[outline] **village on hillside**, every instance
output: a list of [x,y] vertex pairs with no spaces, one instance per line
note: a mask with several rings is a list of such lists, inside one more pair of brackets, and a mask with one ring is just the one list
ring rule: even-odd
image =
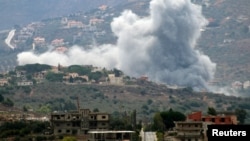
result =
[[[118,140],[125,141],[152,141],[152,139],[160,141],[181,141],[185,139],[189,140],[206,141],[208,140],[207,135],[208,126],[213,124],[234,125],[243,124],[246,117],[246,113],[245,110],[239,110],[235,112],[219,112],[213,108],[209,108],[207,113],[200,111],[194,111],[186,115],[171,109],[165,112],[156,112],[153,118],[153,122],[138,121],[136,110],[129,114],[125,112],[120,115],[120,118],[115,118],[109,113],[100,111],[96,109],[92,111],[87,108],[81,108],[79,98],[77,101],[76,110],[60,111],[54,111],[46,115],[37,113],[29,109],[16,109],[11,104],[11,100],[4,100],[0,117],[1,125],[5,132],[0,133],[0,137],[8,139],[24,138],[25,139],[31,138],[36,141],[43,140],[62,140],[66,138],[72,138],[78,141],[97,141],[101,140],[114,141]],[[10,85],[14,85],[17,87],[24,87],[38,85],[46,81],[58,81],[67,85],[78,85],[85,84],[89,85],[93,84],[102,85],[117,85],[122,86],[129,82],[130,85],[138,81],[148,81],[147,76],[142,76],[139,78],[130,78],[124,75],[121,71],[116,69],[112,70],[107,70],[103,68],[94,67],[90,65],[81,66],[79,65],[74,65],[66,67],[60,65],[56,66],[52,66],[40,64],[30,64],[16,67],[17,69],[6,74],[1,74],[1,87],[5,87]],[[24,130],[22,126],[33,125],[40,125],[41,129],[34,131],[27,130],[26,132],[13,131],[12,127],[20,124],[20,131]],[[11,126],[6,126],[6,124],[14,124]]]

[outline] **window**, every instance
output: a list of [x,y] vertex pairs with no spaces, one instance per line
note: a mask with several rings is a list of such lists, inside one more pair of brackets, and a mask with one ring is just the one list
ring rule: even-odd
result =
[[58,132],[59,133],[61,133],[63,131],[59,129]]
[[106,116],[102,116],[102,119],[106,119]]
[[212,118],[212,122],[215,122],[215,118]]
[[221,118],[220,121],[221,122],[225,122],[225,118]]

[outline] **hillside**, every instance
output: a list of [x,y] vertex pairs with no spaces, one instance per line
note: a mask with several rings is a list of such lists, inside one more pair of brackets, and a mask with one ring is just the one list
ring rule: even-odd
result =
[[[140,118],[150,118],[155,111],[172,108],[186,113],[195,110],[201,110],[205,112],[208,106],[216,107],[220,111],[233,111],[238,108],[246,109],[249,114],[249,98],[240,98],[205,92],[195,92],[188,88],[182,89],[171,89],[166,86],[151,82],[143,82],[139,81],[130,85],[112,85],[80,84],[68,85],[64,83],[58,83],[46,82],[30,87],[30,89],[16,87],[12,88],[12,93],[3,95],[15,101],[15,106],[22,107],[32,107],[40,112],[45,112],[49,110],[62,110],[66,107],[75,108],[76,96],[80,96],[81,106],[93,109],[97,108],[103,111],[114,112],[129,111],[136,109]],[[4,41],[8,35],[8,31],[0,32],[1,41],[0,46],[1,61],[0,64],[0,71],[3,72],[16,69],[17,63],[17,54],[24,51],[31,50],[35,37],[43,37],[46,39],[44,44],[37,45],[37,52],[44,52],[50,49],[53,39],[64,39],[63,46],[68,49],[74,45],[78,45],[88,49],[92,47],[93,44],[97,45],[116,42],[116,38],[111,31],[110,24],[114,17],[119,16],[124,9],[131,9],[136,13],[143,15],[147,14],[148,0],[143,2],[134,2],[118,5],[114,7],[109,7],[104,11],[97,8],[103,1],[97,1],[101,3],[93,3],[94,9],[88,11],[78,12],[72,11],[72,14],[62,13],[63,17],[56,17],[61,9],[55,10],[55,15],[51,14],[51,18],[47,18],[35,23],[27,22],[27,25],[20,24],[16,26],[16,33],[12,41],[18,48],[14,50],[8,48]],[[192,1],[202,5],[205,17],[209,20],[209,24],[202,33],[197,44],[197,48],[207,55],[217,65],[215,76],[215,85],[223,87],[227,86],[231,88],[231,84],[235,81],[245,81],[250,80],[250,70],[249,61],[250,52],[249,47],[250,39],[249,24],[250,26],[249,4],[248,0],[213,0],[201,2],[197,0]],[[65,17],[69,21],[79,21],[84,24],[88,28],[79,28],[71,27],[64,23]],[[91,19],[99,19],[100,23],[98,23],[93,27],[90,23]],[[66,6],[66,1],[59,4],[65,8],[71,8]],[[244,91],[245,96],[249,96],[249,89],[241,91]],[[30,17],[31,12],[19,16]],[[0,14],[3,16],[2,20],[6,18],[8,14]],[[58,5],[51,3],[52,6],[60,8]],[[31,19],[31,21],[35,21],[39,19]],[[248,114],[248,123],[250,120]],[[5,5],[0,3],[0,6]]]
[[230,0],[212,0],[204,4],[203,9],[204,15],[209,19],[210,23],[209,27],[203,32],[198,44],[198,48],[201,50],[211,58],[211,60],[217,64],[217,68],[215,77],[217,82],[218,80],[220,85],[226,85],[230,86],[234,81],[240,81],[242,82],[250,80],[250,71],[249,61],[250,51],[249,47],[250,37],[250,9],[249,11],[250,4],[248,0],[236,0],[238,1]]
[[[154,84],[143,84],[127,86],[105,85],[76,85],[68,85],[61,83],[44,83],[32,87],[32,91],[30,93],[26,93],[21,89],[14,92],[14,94],[4,96],[8,97],[14,101],[16,107],[24,107],[31,108],[36,111],[45,112],[50,109],[59,110],[64,110],[65,107],[75,109],[77,104],[77,97],[79,97],[81,108],[89,108],[92,110],[97,109],[100,111],[105,111],[110,113],[131,112],[137,109],[138,119],[151,119],[151,118],[155,112],[167,110],[171,108],[187,114],[193,111],[202,110],[206,115],[207,107],[214,107],[218,111],[223,111],[232,112],[239,108],[245,109],[249,113],[250,108],[249,107],[249,98],[240,98],[225,96],[221,94],[203,93],[199,93],[191,92],[187,89],[181,90],[177,90]],[[247,121],[249,124],[249,115],[248,113]]]
[[[231,0],[222,1],[218,0],[212,0],[207,2],[195,1],[192,2],[202,5],[203,14],[210,22],[206,30],[202,33],[197,45],[197,48],[210,57],[211,60],[217,65],[215,75],[215,82],[222,87],[229,86],[236,81],[241,81],[242,83],[249,80],[250,76],[248,60],[250,60],[249,42],[250,35],[249,28],[250,23],[249,16],[249,4],[247,0],[241,0],[237,1]],[[50,45],[51,41],[57,38],[63,38],[66,43],[69,43],[65,46],[69,47],[73,45],[88,46],[95,44],[115,43],[116,39],[110,29],[110,24],[113,18],[119,16],[124,9],[132,9],[136,14],[143,15],[147,14],[148,5],[148,1],[144,0],[137,2],[130,2],[128,3],[120,1],[121,3],[110,1],[108,3],[105,1],[91,1],[88,6],[93,4],[94,9],[80,12],[81,13],[74,13],[69,16],[63,16],[71,20],[80,20],[83,24],[87,24],[91,17],[102,18],[105,22],[99,24],[92,28],[95,30],[91,32],[83,32],[79,29],[62,29],[63,27],[60,22],[62,18],[56,18],[44,19],[41,24],[44,26],[30,28],[35,28],[31,36],[23,35],[19,32],[26,32],[25,29],[30,27],[19,25],[17,28],[16,34],[14,38],[18,49],[14,51],[10,50],[3,41],[8,36],[8,32],[1,32],[0,35],[3,40],[0,45],[1,55],[1,59],[5,61],[0,62],[0,71],[2,72],[14,69],[17,64],[16,61],[16,57],[17,53],[32,49],[32,40],[36,37],[40,36],[45,37],[47,41],[46,45]],[[57,3],[53,1],[50,6],[45,3],[40,4],[45,7],[57,7],[59,9],[68,3],[66,2]],[[117,5],[109,8],[105,11],[101,11],[96,8],[102,3],[110,5]],[[77,4],[81,7],[80,1],[75,1],[71,4]],[[14,5],[14,3],[11,4],[4,4],[10,7]],[[18,40],[18,38],[25,38],[25,40]],[[52,10],[52,12],[56,12],[58,10]],[[2,17],[7,14],[1,14]],[[33,16],[24,16],[28,18]],[[241,10],[237,10],[239,6]],[[66,12],[69,10],[64,10],[62,11]],[[43,49],[39,51],[46,51]],[[71,9],[66,6],[65,8]],[[62,12],[61,15],[65,15]]]
[[85,12],[95,8],[104,4],[111,6],[114,6],[128,1],[126,0],[118,0],[120,1],[114,0],[83,0],[85,1],[79,0],[52,0],[54,1],[48,0],[39,1],[35,0],[21,0],[23,1],[15,0],[12,0],[8,1],[1,1],[0,4],[1,13],[0,16],[1,21],[3,21],[0,25],[0,30],[6,29],[10,29],[17,25],[22,26],[35,21],[39,21],[43,19],[54,18],[64,16],[81,11],[81,12]]
[[[94,72],[82,66],[76,66],[76,65],[61,69],[59,73],[47,65],[34,64],[34,65],[17,66],[17,70],[3,76],[3,78],[10,77],[9,84],[1,87],[0,89],[0,93],[6,100],[7,98],[14,102],[14,107],[19,107],[19,109],[25,109],[43,114],[47,114],[53,111],[63,111],[77,109],[78,100],[81,108],[88,108],[92,110],[96,109],[114,114],[127,112],[129,113],[136,109],[139,120],[151,119],[155,112],[167,110],[171,108],[187,114],[193,111],[202,111],[206,113],[208,107],[213,107],[218,111],[222,111],[233,112],[237,109],[244,109],[248,113],[250,112],[249,98],[243,98],[231,96],[226,96],[222,94],[218,94],[205,92],[195,92],[191,87],[183,88],[172,88],[162,84],[155,83],[143,78],[133,78],[125,75],[121,72],[117,70],[108,70],[98,69],[101,71]],[[114,80],[108,74],[117,74],[118,77]],[[88,75],[90,79],[81,79],[83,74]],[[72,77],[75,72],[82,75],[72,78]],[[21,82],[30,82],[32,79],[33,83],[18,83]],[[250,118],[248,114],[246,121],[249,122]],[[122,82],[117,82],[119,77]],[[41,72],[45,76],[40,76]],[[68,75],[73,75],[70,77],[65,77]],[[54,73],[50,71],[55,71]]]

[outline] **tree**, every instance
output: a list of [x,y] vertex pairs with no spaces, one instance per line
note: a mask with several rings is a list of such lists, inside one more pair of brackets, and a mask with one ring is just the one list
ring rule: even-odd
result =
[[147,105],[144,104],[142,107],[142,109],[147,110],[149,109]]
[[148,99],[147,104],[149,105],[153,103],[154,102],[150,99]]
[[73,83],[74,81],[73,77],[71,76],[70,75],[69,82],[69,83]]
[[13,107],[14,106],[14,102],[12,101],[8,98],[4,101],[3,100],[3,105],[10,107]]
[[69,100],[67,100],[66,102],[65,100],[64,106],[64,110],[76,110],[77,109],[76,105]]
[[85,67],[78,65],[71,65],[71,67],[70,65],[66,71],[71,73],[75,72],[73,73],[78,73],[80,75],[89,75],[87,74],[91,73],[91,69],[87,67]]
[[193,93],[193,88],[191,87],[187,87],[183,89],[183,91],[189,93]]
[[18,66],[17,65],[16,70],[21,71],[21,70],[26,71],[29,75],[31,73],[40,72],[46,70],[50,70],[52,67],[48,65],[44,64],[40,64],[36,63],[37,64],[29,64],[22,66]]
[[216,110],[212,107],[208,107],[208,109],[207,114],[212,115],[217,115],[217,114]]
[[235,113],[239,122],[239,124],[244,124],[245,123],[245,119],[247,115],[247,112],[243,109],[237,109],[236,108]]
[[0,102],[3,102],[4,101],[4,97],[0,94]]
[[93,112],[99,112],[99,109],[98,108],[94,108]]
[[42,113],[46,113],[44,114],[51,112],[51,107],[48,103],[47,105],[42,105],[38,110],[38,112]]
[[102,76],[102,73],[98,71],[96,72],[94,72],[90,73],[89,78],[92,80],[98,81]]
[[160,131],[164,131],[165,129],[165,123],[164,125],[163,120],[161,116],[161,113],[157,112],[158,113],[155,113],[153,120],[153,124],[152,129],[156,131],[159,130]]
[[32,80],[32,75],[31,74],[27,74],[26,76],[27,80]]
[[63,74],[59,73],[48,72],[46,75],[46,79],[53,82],[62,82],[63,80]]
[[28,86],[24,87],[22,87],[23,91],[27,94],[28,94],[33,90]]
[[114,71],[115,77],[119,77],[123,74],[122,71],[115,68],[114,67],[113,73]]
[[25,112],[29,111],[28,110],[26,106],[23,106],[23,111]]
[[125,129],[125,125],[126,127],[124,120],[118,117],[111,117],[110,122],[110,127],[112,130],[116,130]]
[[160,113],[161,117],[162,117],[163,121],[164,124],[166,129],[170,129],[174,127],[175,126],[174,121],[183,121],[187,118],[186,117],[183,113],[177,111],[173,111],[171,108],[169,111],[165,111]]

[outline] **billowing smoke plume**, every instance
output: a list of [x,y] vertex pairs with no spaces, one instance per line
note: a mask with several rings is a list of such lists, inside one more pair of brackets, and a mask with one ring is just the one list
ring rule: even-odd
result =
[[76,46],[71,47],[71,48],[67,54],[60,54],[53,52],[48,52],[43,54],[37,55],[30,52],[24,52],[18,55],[18,61],[21,66],[28,63],[41,63],[45,64],[56,65],[59,63],[63,65],[80,64],[91,64],[102,67],[111,68],[116,68],[120,69],[127,74],[131,76],[138,77],[142,75],[147,75],[151,80],[171,85],[188,86],[198,88],[207,88],[207,81],[213,78],[216,65],[210,61],[209,57],[203,54],[194,48],[196,42],[200,35],[200,31],[207,23],[206,19],[203,17],[200,6],[195,5],[188,0],[153,0],[150,2],[149,15],[145,17],[141,17],[128,10],[124,11],[119,17],[113,19],[111,26],[113,32],[118,38],[116,44],[107,44],[96,47],[90,50],[83,50]]

